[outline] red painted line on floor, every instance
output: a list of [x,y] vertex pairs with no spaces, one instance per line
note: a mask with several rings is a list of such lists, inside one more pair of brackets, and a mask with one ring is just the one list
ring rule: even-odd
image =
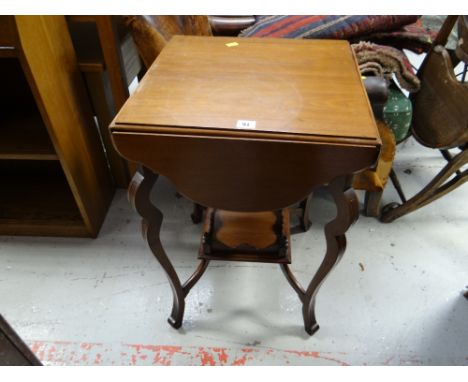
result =
[[253,361],[260,363],[264,362],[264,359],[275,358],[281,353],[287,364],[290,364],[296,358],[314,358],[329,361],[333,364],[348,365],[335,357],[323,355],[317,352],[308,352],[289,350],[280,350],[269,348],[261,348],[245,347],[241,348],[207,347],[135,344],[120,344],[112,346],[99,343],[55,341],[34,341],[31,345],[32,350],[45,365],[69,365],[73,364],[86,365],[107,365],[111,364],[132,365],[161,365],[168,366],[174,364],[211,366],[220,365],[231,365],[236,366],[247,365]]
[[[320,352],[312,351],[301,351],[287,350],[286,352],[292,353],[297,355],[301,357],[309,357],[331,361],[336,362],[337,365],[345,366],[349,366],[351,365],[347,363],[340,360],[336,358],[321,354]],[[345,354],[347,353],[343,353],[341,354]]]
[[[295,364],[314,365],[321,364],[345,366],[351,364],[345,360],[356,358],[356,355],[339,352],[326,352],[279,349],[264,347],[228,347],[186,346],[138,344],[112,343],[105,344],[101,343],[54,341],[33,341],[29,343],[31,349],[45,365],[162,365],[166,366],[175,365],[201,365],[206,366],[263,364],[267,365],[280,364]],[[385,365],[394,364],[419,365],[430,362],[415,355],[386,355],[378,364]],[[379,360],[374,360],[373,364],[377,364]],[[360,358],[366,357],[362,353]]]
[[213,350],[216,354],[217,352],[219,364],[226,364],[228,361],[228,354],[226,353],[226,349],[222,348],[213,348]]
[[191,353],[183,351],[181,346],[148,345],[140,344],[123,344],[132,350],[136,351],[136,355],[132,355],[131,362],[132,365],[136,365],[139,364],[138,360],[146,361],[148,358],[148,354],[142,354],[142,352],[153,353],[153,360],[152,365],[164,365],[168,366],[172,364],[172,359],[176,354],[185,355],[190,355]]
[[81,343],[80,346],[83,349],[87,350],[91,350],[93,347],[97,346],[101,346],[104,344],[100,343]]
[[384,366],[388,366],[390,363],[395,357],[393,354],[392,356],[388,357],[383,363]]
[[199,348],[198,350],[200,355],[201,363],[202,366],[208,366],[206,365],[215,366],[216,364],[212,354],[208,351],[207,351],[203,348]]
[[94,361],[94,365],[100,365],[102,361],[102,355],[99,353],[97,353]]

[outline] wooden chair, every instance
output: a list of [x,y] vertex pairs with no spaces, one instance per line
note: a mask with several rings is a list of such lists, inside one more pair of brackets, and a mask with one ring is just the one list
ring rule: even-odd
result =
[[[391,222],[432,202],[460,186],[468,180],[468,169],[462,169],[468,162],[468,84],[459,82],[454,73],[454,65],[448,51],[444,48],[449,34],[457,20],[457,16],[448,16],[436,40],[433,48],[427,55],[418,72],[418,76],[421,81],[421,90],[412,96],[413,112],[412,134],[418,142],[427,147],[438,149],[448,163],[424,188],[407,201],[394,172],[392,178],[403,203],[390,203],[382,209],[381,222]],[[467,63],[468,54],[467,27],[467,16],[459,16],[459,42],[455,54],[458,59]],[[452,148],[457,150],[456,156],[449,152]]]
[[171,37],[175,35],[202,35],[207,36],[212,35],[211,28],[207,16],[157,16],[144,15],[140,16],[125,16],[124,19],[131,33],[138,50],[140,56],[146,68],[149,68]]

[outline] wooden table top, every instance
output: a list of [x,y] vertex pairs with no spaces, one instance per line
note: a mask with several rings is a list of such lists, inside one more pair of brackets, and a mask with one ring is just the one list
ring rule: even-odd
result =
[[347,41],[331,40],[293,40],[287,39],[174,36],[148,71],[137,89],[120,111],[111,125],[112,131],[140,132],[164,134],[245,138],[285,139],[295,141],[316,141],[336,143],[356,143],[373,146],[381,144],[374,119],[352,50]]

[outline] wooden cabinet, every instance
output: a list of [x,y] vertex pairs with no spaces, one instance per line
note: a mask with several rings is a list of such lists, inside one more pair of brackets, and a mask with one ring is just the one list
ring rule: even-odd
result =
[[113,195],[113,188],[109,171],[80,72],[77,65],[75,54],[69,35],[65,18],[61,16],[0,16],[0,141],[0,234],[27,235],[96,236],[101,226]]

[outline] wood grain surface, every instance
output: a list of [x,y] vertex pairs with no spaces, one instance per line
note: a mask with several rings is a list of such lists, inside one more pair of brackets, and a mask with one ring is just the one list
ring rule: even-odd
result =
[[122,155],[146,166],[156,173],[167,176],[180,193],[199,204],[225,210],[250,212],[274,210],[284,208],[306,198],[313,189],[327,183],[335,177],[360,171],[372,165],[377,159],[380,149],[376,146],[333,145],[324,143],[257,140],[219,138],[113,132],[113,140]]
[[88,101],[84,84],[78,68],[75,54],[64,16],[14,16],[20,44],[18,48],[20,61],[58,158],[89,236],[96,236],[103,221],[113,195],[113,190],[110,175]]
[[[354,57],[347,42],[275,39],[246,39],[176,36],[169,43],[146,74],[138,89],[128,100],[110,126],[114,143],[121,155],[142,165],[142,172],[136,174],[129,190],[130,199],[142,217],[147,239],[153,253],[165,270],[173,291],[174,301],[169,323],[177,329],[181,326],[187,293],[203,273],[210,260],[229,260],[279,262],[288,280],[302,301],[305,330],[311,335],[319,328],[314,314],[315,298],[322,283],[344,253],[346,243],[345,232],[358,216],[358,201],[351,187],[352,174],[374,164],[379,154],[380,140],[376,126]],[[159,174],[169,178],[181,194],[208,208],[198,257],[203,260],[184,287],[162,247],[159,236],[163,215],[151,202],[150,193]],[[301,286],[287,265],[290,261],[289,231],[287,207],[307,198],[313,189],[327,184],[337,207],[337,217],[325,226],[327,249],[324,260],[306,290]],[[283,234],[278,237],[272,211],[284,209]],[[276,243],[280,247],[278,255],[266,255]],[[239,125],[239,120],[250,121],[250,126]]]
[[275,214],[271,211],[252,213],[248,214],[231,211],[218,211],[217,218],[221,221],[217,224],[221,226],[216,230],[216,237],[221,243],[234,248],[243,244],[248,244],[260,249],[272,246],[277,240],[273,227],[277,219]]
[[0,15],[0,47],[14,47],[17,42],[17,36],[15,28],[14,16]]
[[[301,40],[180,36],[175,35],[146,74],[136,92],[126,103],[116,118],[112,129],[118,130],[120,125],[131,131],[163,132],[166,128],[200,128],[233,132],[238,136],[250,137],[253,132],[282,134],[297,135],[321,136],[334,141],[344,138],[356,138],[378,142],[378,133],[365,91],[349,44],[344,41],[318,40]],[[255,121],[255,129],[237,128],[239,120]],[[226,46],[231,42],[237,42],[235,46]]]
[[[225,45],[233,39],[212,37],[176,36],[170,42],[147,73],[138,89],[126,103],[110,126],[114,143],[121,155],[169,178],[180,193],[199,204],[225,210],[251,212],[285,208],[305,198],[316,187],[327,183],[338,176],[355,173],[370,166],[376,161],[380,146],[380,140],[360,76],[349,45],[342,41],[305,41],[274,39],[256,39],[236,40],[240,44],[230,48]],[[290,114],[291,93],[276,90],[285,86],[296,88],[294,98],[302,100],[301,107],[291,106],[296,114]],[[237,118],[256,120],[256,129],[235,128]],[[341,71],[328,71],[328,65],[342,63]],[[266,75],[273,85],[259,78]]]

